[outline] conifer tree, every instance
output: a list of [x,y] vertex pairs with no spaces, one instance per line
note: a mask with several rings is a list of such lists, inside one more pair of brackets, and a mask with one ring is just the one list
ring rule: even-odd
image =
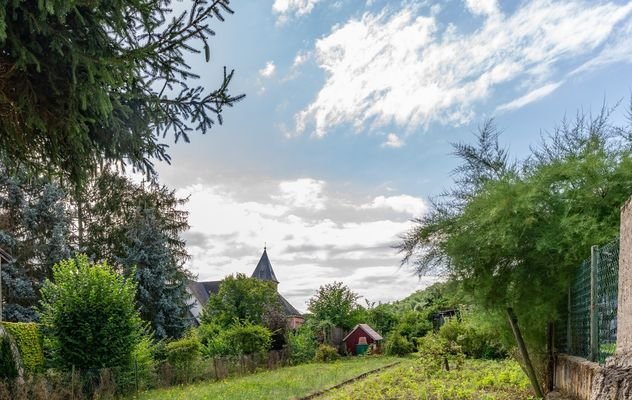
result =
[[9,176],[5,167],[0,163],[0,247],[12,254],[14,261],[2,267],[3,319],[13,321],[32,321],[38,319],[34,309],[39,297],[39,290],[45,279],[51,277],[53,264],[71,256],[71,223],[70,212],[66,194],[60,187],[43,178],[30,177],[22,172]]
[[188,256],[185,243],[179,236],[188,229],[187,212],[180,209],[186,200],[178,198],[174,191],[155,183],[134,183],[122,175],[106,171],[86,188],[85,214],[86,236],[82,243],[82,248],[92,259],[120,267],[127,276],[132,275],[138,286],[137,301],[143,319],[151,324],[157,338],[179,337],[188,325],[189,296],[186,290],[186,285],[191,276],[184,266]]
[[79,186],[106,161],[120,166],[127,165],[149,174],[154,172],[152,160],[170,161],[163,139],[167,136],[188,141],[190,132],[204,133],[216,123],[222,123],[223,109],[242,99],[243,95],[231,96],[228,89],[234,71],[225,71],[217,88],[211,91],[193,83],[198,77],[187,64],[186,54],[203,52],[206,60],[210,59],[209,39],[214,33],[210,27],[214,20],[223,21],[225,15],[233,12],[229,7],[229,0],[191,0],[191,7],[183,12],[173,11],[174,2],[169,0],[48,0],[44,1],[12,1],[0,3],[0,155],[13,170],[25,167],[32,171],[44,172]]
[[137,283],[138,288],[136,297],[142,318],[150,323],[155,333],[156,338],[179,337],[190,324],[188,300],[189,295],[186,290],[186,285],[191,276],[183,267],[183,261],[172,248],[169,237],[165,230],[164,216],[159,215],[156,209],[139,207],[135,217],[129,224],[126,236],[127,242],[124,246],[124,256],[116,258],[124,267],[126,276],[132,276]]

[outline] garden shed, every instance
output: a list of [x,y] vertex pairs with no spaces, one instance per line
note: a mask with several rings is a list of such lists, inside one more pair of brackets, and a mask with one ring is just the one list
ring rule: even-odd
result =
[[381,340],[383,340],[383,337],[367,324],[358,324],[343,338],[347,351],[350,354],[357,355],[366,353],[369,347],[379,349]]

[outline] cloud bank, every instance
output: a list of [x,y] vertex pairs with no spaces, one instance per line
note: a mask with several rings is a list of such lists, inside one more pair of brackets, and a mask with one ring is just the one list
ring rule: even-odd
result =
[[620,26],[632,14],[632,4],[575,0],[563,1],[534,0],[525,2],[511,15],[504,15],[495,0],[466,0],[463,4],[470,14],[480,17],[480,25],[472,31],[461,31],[453,24],[440,21],[440,14],[419,15],[418,8],[411,1],[395,12],[388,8],[376,13],[369,12],[333,27],[330,33],[316,41],[313,52],[317,64],[326,74],[326,81],[311,103],[295,115],[297,133],[310,132],[321,138],[337,125],[350,125],[358,131],[375,129],[393,124],[410,130],[436,123],[457,126],[470,122],[476,114],[477,106],[493,100],[492,95],[502,86],[508,86],[517,98],[500,107],[505,110],[518,108],[553,92],[563,79],[554,77],[564,73],[562,66],[581,65],[588,57],[596,60],[585,69],[630,58],[629,40],[615,40],[630,30],[630,25]]
[[326,181],[310,178],[292,180],[260,182],[250,185],[225,183],[217,185],[195,184],[178,190],[180,196],[190,196],[186,207],[192,227],[185,236],[188,248],[193,257],[190,268],[202,280],[215,280],[236,272],[252,273],[265,242],[276,273],[281,282],[280,291],[300,310],[306,310],[305,302],[320,285],[341,279],[354,290],[373,301],[387,301],[401,298],[436,279],[430,277],[420,281],[407,270],[399,268],[400,257],[392,247],[398,240],[399,235],[410,228],[410,219],[425,213],[427,206],[425,200],[405,194],[369,196],[353,194],[340,188],[332,187]]

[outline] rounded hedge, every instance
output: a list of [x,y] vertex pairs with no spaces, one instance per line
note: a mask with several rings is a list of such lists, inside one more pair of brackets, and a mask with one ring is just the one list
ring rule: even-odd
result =
[[142,322],[135,304],[136,287],[132,281],[126,279],[105,263],[91,265],[85,255],[80,255],[76,258],[63,261],[53,267],[53,281],[46,281],[41,291],[41,323],[46,346],[50,350],[56,364],[63,368],[75,367],[85,369],[121,366],[128,366],[131,360],[133,350],[142,337],[143,331]]
[[3,322],[2,325],[5,329],[7,333],[11,335],[15,341],[20,353],[25,371],[32,373],[43,371],[44,366],[44,362],[43,343],[38,324],[34,323],[25,323]]

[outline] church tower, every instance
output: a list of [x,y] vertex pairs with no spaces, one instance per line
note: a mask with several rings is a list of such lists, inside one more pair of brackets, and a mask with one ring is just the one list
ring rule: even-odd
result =
[[264,247],[263,253],[251,277],[260,279],[261,280],[270,281],[274,282],[275,289],[278,289],[278,284],[279,282],[275,275],[268,257],[266,247]]

